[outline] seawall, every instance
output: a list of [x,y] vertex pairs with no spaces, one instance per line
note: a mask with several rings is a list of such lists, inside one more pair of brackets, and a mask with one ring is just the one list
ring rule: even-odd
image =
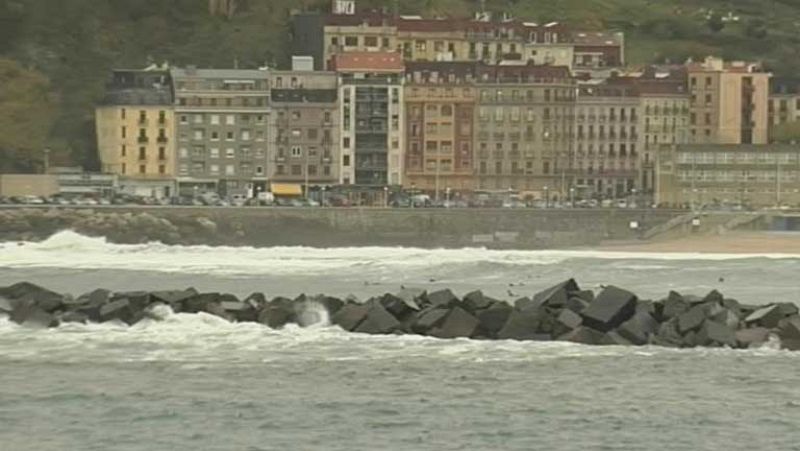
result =
[[104,236],[113,242],[132,243],[159,241],[169,244],[243,245],[264,247],[301,245],[323,247],[346,246],[399,246],[456,248],[474,246],[494,248],[536,249],[594,245],[606,240],[638,240],[647,231],[686,212],[667,210],[614,210],[450,209],[267,208],[145,207],[110,207],[78,208],[74,207],[0,208],[0,240],[42,240],[61,230],[70,229],[91,236]]

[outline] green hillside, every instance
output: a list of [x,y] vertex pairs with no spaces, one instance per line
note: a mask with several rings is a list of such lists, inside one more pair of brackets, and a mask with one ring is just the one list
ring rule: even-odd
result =
[[[0,136],[0,167],[29,168],[43,146],[51,145],[56,163],[95,165],[93,106],[101,94],[107,71],[113,67],[141,67],[149,62],[246,67],[281,64],[286,58],[287,41],[286,24],[290,8],[327,7],[328,0],[239,0],[241,6],[232,18],[209,16],[207,0],[0,0]],[[585,29],[615,28],[627,32],[630,62],[677,61],[714,53],[728,58],[762,59],[779,75],[800,74],[800,2],[793,0],[485,0],[489,9],[509,11],[519,17],[539,21],[560,20]],[[476,0],[360,0],[360,4],[418,14],[469,14],[480,2]],[[42,114],[42,108],[25,104],[44,99],[50,114]],[[31,130],[41,130],[33,137],[20,135]]]

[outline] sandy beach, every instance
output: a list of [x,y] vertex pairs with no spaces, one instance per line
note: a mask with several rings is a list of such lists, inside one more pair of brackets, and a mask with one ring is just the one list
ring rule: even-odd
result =
[[800,255],[800,233],[784,232],[731,232],[724,235],[703,235],[672,240],[645,242],[609,242],[602,245],[599,249],[610,251],[641,252],[663,252],[667,253],[690,252],[713,253],[748,254],[795,254]]

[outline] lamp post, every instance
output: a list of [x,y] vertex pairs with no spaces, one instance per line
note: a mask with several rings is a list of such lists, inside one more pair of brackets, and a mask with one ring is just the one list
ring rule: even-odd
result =
[[545,208],[548,209],[549,209],[550,205],[549,192],[549,188],[548,186],[544,186],[545,196]]
[[575,189],[574,187],[570,187],[569,191],[570,193],[570,200],[571,208],[575,209],[575,196],[574,198],[575,193]]
[[629,205],[629,208],[634,208],[632,207],[638,206],[637,197],[637,191],[634,187],[632,190],[631,188],[632,200],[632,205]]
[[415,187],[415,183],[413,182],[411,183],[410,202],[410,208],[414,209],[414,203]]
[[445,206],[449,208],[451,188],[449,186],[445,188],[446,196],[446,202]]
[[50,148],[44,148],[43,152],[44,154],[44,172],[46,175],[49,171],[49,165],[50,167],[49,158],[51,150]]
[[327,188],[326,186],[322,186],[321,189],[321,199],[320,203],[321,207],[325,207],[325,193]]
[[389,189],[388,186],[384,186],[383,188],[384,194],[384,208],[388,208],[388,193]]

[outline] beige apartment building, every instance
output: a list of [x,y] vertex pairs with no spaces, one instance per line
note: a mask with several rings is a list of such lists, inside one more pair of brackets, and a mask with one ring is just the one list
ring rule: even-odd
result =
[[800,80],[794,79],[773,79],[771,85],[771,94],[769,100],[769,118],[768,123],[770,130],[770,139],[772,139],[772,134],[773,128],[782,124],[800,121]]
[[101,172],[119,175],[121,181],[126,181],[126,185],[135,186],[132,192],[142,195],[157,197],[169,197],[174,194],[175,164],[175,127],[172,89],[169,71],[159,70],[115,70],[102,103],[96,109],[95,117]]
[[573,168],[574,184],[571,188],[578,191],[573,194],[583,198],[611,199],[625,197],[636,193],[639,171],[640,99],[634,86],[599,84],[601,85],[582,85],[578,91],[575,126],[575,147]]
[[477,90],[475,84],[477,76],[478,64],[466,62],[439,62],[423,63],[406,63],[405,99],[406,123],[406,144],[405,185],[433,193],[435,198],[441,199],[452,193],[471,191],[474,187],[473,180],[475,108]]
[[690,129],[689,142],[697,144],[766,144],[768,140],[768,109],[771,73],[766,72],[759,64],[740,62],[724,62],[721,58],[708,57],[704,62],[687,64],[690,101]]
[[475,120],[475,165],[476,169],[475,189],[489,191],[514,191],[530,193],[535,196],[565,197],[569,189],[569,169],[572,155],[575,97],[575,84],[567,67],[539,66],[528,64],[512,66],[479,64],[476,82],[478,93]]

